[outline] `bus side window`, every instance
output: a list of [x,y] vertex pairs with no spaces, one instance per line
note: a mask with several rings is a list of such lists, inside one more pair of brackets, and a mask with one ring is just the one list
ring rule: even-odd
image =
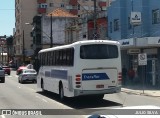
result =
[[69,65],[72,66],[73,66],[74,56],[74,49],[72,47],[70,50],[70,56]]

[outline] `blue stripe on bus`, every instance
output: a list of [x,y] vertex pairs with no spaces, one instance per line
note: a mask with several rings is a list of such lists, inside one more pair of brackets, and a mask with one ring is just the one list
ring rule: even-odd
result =
[[82,74],[82,79],[83,81],[94,80],[105,80],[110,79],[106,73],[86,73]]
[[45,75],[46,77],[50,77],[51,74],[50,71],[45,71]]
[[51,77],[54,78],[67,79],[68,71],[66,70],[51,70]]

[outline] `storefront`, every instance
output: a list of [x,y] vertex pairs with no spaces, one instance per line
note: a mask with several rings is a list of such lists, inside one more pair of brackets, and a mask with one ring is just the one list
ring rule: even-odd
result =
[[[160,45],[160,37],[145,37],[141,38],[134,38],[121,40],[119,41],[121,44],[122,62],[122,65],[125,65],[127,69],[133,68],[135,72],[135,79],[134,77],[135,83],[141,83],[142,81],[143,76],[144,78],[146,86],[147,85],[151,85],[155,86],[158,82],[159,84],[160,71],[159,73],[160,59],[160,55],[159,57],[160,51],[159,47]],[[139,66],[138,63],[138,54],[140,54],[141,53],[146,53],[147,55],[147,64],[145,67],[145,69],[142,69],[142,66]]]

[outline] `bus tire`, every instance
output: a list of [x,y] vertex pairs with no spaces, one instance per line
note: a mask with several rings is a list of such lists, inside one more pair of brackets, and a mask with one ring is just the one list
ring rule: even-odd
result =
[[61,101],[64,101],[64,92],[63,85],[61,83],[59,86],[59,96]]
[[43,79],[41,81],[41,86],[42,92],[45,92]]
[[5,83],[5,78],[4,76],[1,80],[1,83]]

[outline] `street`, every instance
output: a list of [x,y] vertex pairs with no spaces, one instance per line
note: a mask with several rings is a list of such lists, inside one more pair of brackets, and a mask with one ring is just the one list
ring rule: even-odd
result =
[[[0,88],[0,109],[74,109],[78,111],[79,113],[77,114],[81,114],[83,115],[77,117],[80,118],[84,118],[83,113],[87,111],[83,110],[87,108],[92,108],[96,110],[99,109],[115,108],[125,106],[130,106],[149,105],[153,105],[160,106],[160,98],[156,97],[143,96],[130,94],[124,93],[123,92],[116,94],[111,94],[105,95],[104,99],[101,101],[96,101],[86,100],[78,98],[68,98],[63,102],[65,103],[61,103],[58,98],[58,95],[49,92],[45,93],[41,93],[41,89],[38,89],[36,84],[34,83],[26,83],[22,84],[18,83],[18,81],[17,76],[15,71],[12,71],[10,76],[6,75],[6,81],[5,83],[1,83]],[[17,118],[17,116],[2,115],[0,118]],[[57,114],[59,116],[54,115],[55,118],[60,117],[64,118],[65,112],[64,113],[60,111],[61,116]],[[44,117],[48,118],[52,117],[53,118],[53,115],[47,116],[34,116],[39,118]],[[72,115],[73,118],[77,118],[76,113]],[[66,114],[65,118],[71,118],[71,116],[67,116]],[[29,117],[33,118],[33,116],[27,116],[27,118]]]

